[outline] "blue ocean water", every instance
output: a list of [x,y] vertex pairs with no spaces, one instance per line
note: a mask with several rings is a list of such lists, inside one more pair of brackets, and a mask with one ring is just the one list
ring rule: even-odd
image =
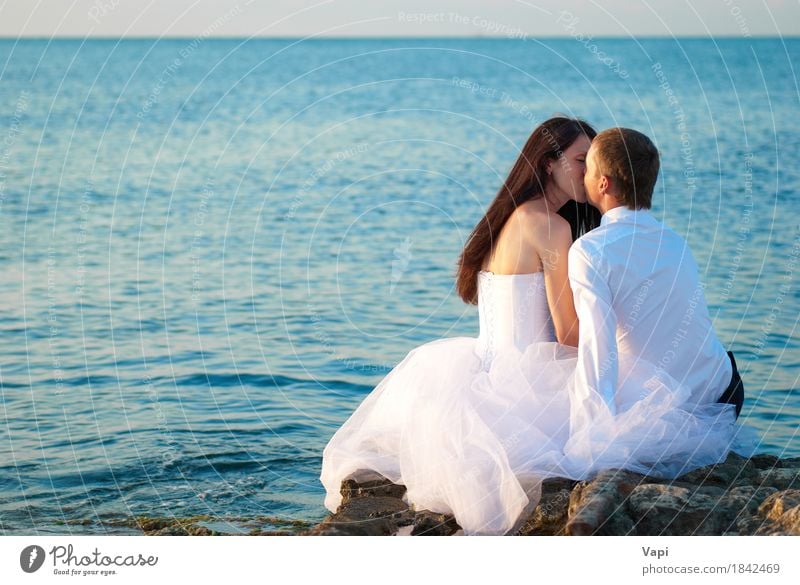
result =
[[798,317],[800,138],[799,39],[563,39],[257,40],[177,39],[0,41],[0,141],[0,322],[3,346],[0,367],[0,534],[114,533],[104,522],[129,516],[258,515],[313,522],[326,516],[319,476],[322,448],[376,383],[414,346],[441,337],[478,334],[477,308],[462,304],[454,292],[454,264],[468,234],[494,196],[533,126],[557,112],[583,117],[599,128],[620,125],[642,129],[657,142],[664,159],[653,211],[690,240],[719,336],[736,354],[749,396],[742,416],[764,434],[763,452],[800,456]]

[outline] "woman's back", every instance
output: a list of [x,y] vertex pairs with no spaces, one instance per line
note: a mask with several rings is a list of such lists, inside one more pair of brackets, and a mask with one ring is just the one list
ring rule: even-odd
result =
[[513,275],[540,274],[542,294],[540,298],[555,332],[555,340],[567,345],[577,346],[578,336],[578,327],[567,276],[567,251],[572,242],[572,231],[568,222],[552,211],[545,198],[540,197],[521,204],[512,213],[497,237],[497,241],[484,260],[482,271],[504,276]]
[[556,340],[552,319],[548,307],[543,272],[507,275],[481,271],[478,277],[479,296],[478,300],[480,331],[476,346],[476,350],[481,358],[484,371],[488,369],[496,354],[506,349],[515,348],[522,351],[531,343]]
[[522,274],[534,273],[543,271],[539,252],[533,244],[531,231],[538,228],[540,224],[544,223],[541,210],[542,200],[527,201],[515,209],[501,230],[494,245],[484,261],[482,270],[499,275]]

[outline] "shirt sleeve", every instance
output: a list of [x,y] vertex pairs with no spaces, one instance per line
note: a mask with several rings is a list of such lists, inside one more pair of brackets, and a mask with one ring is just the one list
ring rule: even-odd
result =
[[612,308],[612,297],[608,282],[599,269],[596,260],[593,261],[588,252],[574,243],[568,255],[568,270],[570,283],[573,291],[575,308],[579,321],[579,341],[576,377],[577,391],[589,399],[592,390],[596,391],[606,404],[612,414],[616,414],[615,397],[618,375],[618,357],[616,335],[617,318]]

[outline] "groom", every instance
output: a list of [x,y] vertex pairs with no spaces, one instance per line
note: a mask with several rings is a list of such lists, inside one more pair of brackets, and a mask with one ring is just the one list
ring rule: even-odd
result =
[[618,352],[625,352],[649,361],[690,388],[693,403],[721,402],[735,404],[737,418],[743,405],[743,385],[732,353],[726,352],[713,330],[695,262],[685,240],[654,217],[649,211],[660,164],[658,151],[649,138],[640,132],[625,128],[610,128],[595,137],[587,154],[584,182],[588,201],[602,213],[600,226],[576,240],[569,251],[568,267],[579,323],[578,370],[585,388],[596,388],[614,414],[616,410],[614,399],[618,381]]

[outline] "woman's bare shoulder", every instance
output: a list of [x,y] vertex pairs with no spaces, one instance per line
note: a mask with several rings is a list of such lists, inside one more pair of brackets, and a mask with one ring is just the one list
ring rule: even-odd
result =
[[565,241],[571,242],[572,234],[571,226],[567,220],[547,208],[543,201],[538,200],[527,202],[514,211],[519,214],[519,221],[525,226],[525,230],[536,242]]

